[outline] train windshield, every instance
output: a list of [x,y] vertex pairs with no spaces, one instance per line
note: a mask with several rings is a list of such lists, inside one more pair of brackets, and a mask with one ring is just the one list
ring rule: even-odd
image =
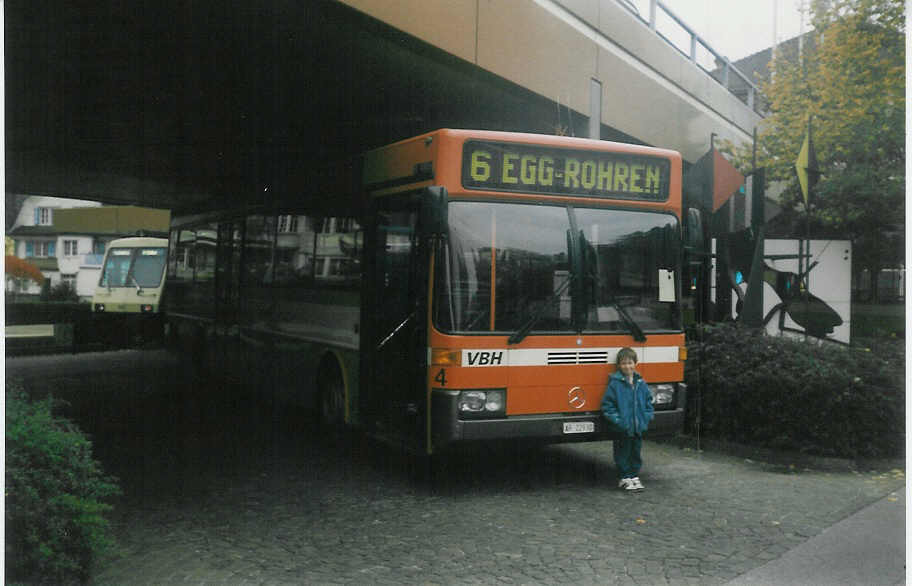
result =
[[509,333],[516,342],[530,332],[551,333],[633,333],[635,338],[642,338],[644,332],[680,331],[679,282],[680,237],[678,219],[672,214],[630,210],[502,203],[449,202],[449,235],[436,263],[434,319],[439,330],[454,333]]
[[167,248],[151,247],[130,248],[122,247],[116,247],[109,250],[102,272],[100,286],[109,288],[118,287],[134,287],[147,288],[158,287],[162,280],[167,254]]

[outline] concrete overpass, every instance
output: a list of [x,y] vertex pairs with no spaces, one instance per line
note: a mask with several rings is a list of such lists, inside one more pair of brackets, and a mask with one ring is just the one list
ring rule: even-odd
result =
[[[170,208],[178,212],[221,205],[227,200],[246,203],[313,193],[320,168],[328,161],[438,127],[464,127],[597,136],[676,149],[691,163],[708,149],[710,135],[747,142],[761,117],[746,103],[653,30],[648,15],[639,16],[618,0],[276,0],[272,2],[151,0],[11,0],[5,5],[6,135],[6,193],[41,194]],[[692,48],[703,41],[692,35]]]

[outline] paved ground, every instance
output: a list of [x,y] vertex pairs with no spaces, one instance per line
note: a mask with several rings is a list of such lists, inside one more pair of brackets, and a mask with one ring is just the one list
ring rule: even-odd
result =
[[800,584],[804,586],[852,586],[862,584],[885,584],[891,586],[905,585],[905,516],[906,492],[903,488],[826,529],[822,533],[791,550],[781,557],[752,570],[730,582],[725,586],[765,586],[771,584]]
[[85,356],[79,362],[29,363],[33,373],[53,373],[52,386],[68,390],[75,418],[92,431],[99,459],[120,478],[125,494],[117,503],[113,520],[121,551],[98,565],[92,576],[92,584],[724,584],[741,576],[745,579],[769,562],[788,559],[788,553],[874,503],[902,503],[903,463],[873,463],[860,470],[838,460],[794,459],[777,454],[756,455],[712,448],[699,452],[674,443],[645,443],[644,493],[628,494],[616,489],[610,443],[569,445],[538,449],[501,448],[458,454],[439,466],[429,481],[414,473],[417,463],[398,452],[354,436],[337,437],[320,432],[299,413],[256,400],[246,392],[222,387],[212,399],[191,399],[172,389],[173,363],[147,354],[132,366],[118,365],[132,355],[99,356],[105,375],[88,375]]
[[633,495],[617,491],[607,444],[556,447],[529,453],[508,450],[459,458],[431,482],[417,482],[409,476],[409,461],[379,446],[354,444],[342,452],[342,464],[332,458],[333,444],[318,442],[279,453],[238,454],[252,460],[245,466],[220,473],[218,467],[163,481],[169,469],[148,461],[141,501],[131,497],[118,522],[124,556],[106,564],[94,575],[95,584],[334,584],[338,583],[531,584],[721,584],[782,555],[860,509],[904,486],[901,470],[853,472],[771,466],[730,456],[689,452],[670,445],[647,443],[644,493]]
[[496,453],[476,470],[472,461],[462,460],[430,484],[410,481],[406,465],[395,455],[375,446],[351,455],[350,463],[336,464],[323,443],[282,455],[267,455],[241,475],[210,472],[184,482],[177,492],[172,484],[132,502],[119,520],[123,557],[109,562],[94,575],[95,584],[335,584],[339,583],[524,584],[720,584],[778,557],[868,504],[904,486],[901,470],[856,473],[783,468],[710,453],[698,454],[665,444],[646,444],[645,493],[631,495],[615,490],[608,445],[561,447],[530,453]]

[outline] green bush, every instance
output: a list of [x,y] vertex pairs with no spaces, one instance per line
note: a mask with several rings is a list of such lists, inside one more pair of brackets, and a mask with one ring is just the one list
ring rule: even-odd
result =
[[853,339],[870,338],[902,338],[905,334],[905,304],[890,303],[886,304],[853,304],[851,312],[851,330]]
[[58,284],[50,288],[46,301],[69,302],[79,302],[79,296],[74,285],[66,281],[60,281]]
[[93,459],[91,443],[73,423],[52,413],[54,399],[31,402],[17,385],[8,383],[6,390],[6,512],[5,553],[7,582],[66,584],[82,582],[87,579],[93,559],[113,545],[105,515],[112,507],[103,501],[120,493],[116,480],[105,475],[98,462]]
[[685,377],[691,391],[688,398],[688,428],[694,433],[699,416],[700,432],[707,436],[760,447],[795,450],[818,455],[844,457],[889,457],[901,454],[904,443],[904,353],[901,341],[880,343],[878,349],[839,346],[834,344],[818,345],[788,338],[767,336],[763,332],[734,324],[703,327],[690,337]]

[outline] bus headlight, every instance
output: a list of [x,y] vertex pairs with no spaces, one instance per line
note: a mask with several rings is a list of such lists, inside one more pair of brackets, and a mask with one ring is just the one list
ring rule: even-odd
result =
[[669,409],[673,406],[675,395],[674,385],[670,384],[655,384],[649,386],[653,399],[654,408],[658,410]]
[[457,401],[457,408],[461,418],[484,418],[505,417],[505,389],[487,389],[485,390],[474,390],[460,391]]

